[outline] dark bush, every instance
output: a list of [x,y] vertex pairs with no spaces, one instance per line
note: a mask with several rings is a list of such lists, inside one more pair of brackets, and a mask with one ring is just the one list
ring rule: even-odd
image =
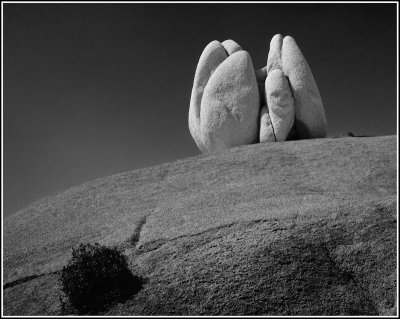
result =
[[113,303],[125,300],[140,289],[142,284],[140,278],[133,276],[129,269],[125,256],[120,253],[117,248],[111,248],[96,244],[80,244],[78,248],[72,250],[72,256],[67,265],[62,268],[61,276],[62,290],[68,298],[70,303],[80,314],[93,313],[103,310]]
[[356,137],[352,132],[348,131],[346,132],[342,132],[336,135],[331,136],[327,136],[331,138],[336,138],[351,137]]

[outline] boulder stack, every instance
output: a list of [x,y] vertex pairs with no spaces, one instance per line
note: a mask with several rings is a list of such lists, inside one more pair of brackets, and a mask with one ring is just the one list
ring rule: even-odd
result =
[[291,139],[324,138],[327,134],[327,123],[321,97],[310,68],[295,41],[292,37],[278,34],[271,39],[267,63],[264,68],[255,71],[249,53],[245,51],[234,40],[213,41],[206,46],[197,65],[191,97],[189,113],[189,128],[192,136],[200,150],[204,153],[210,153],[228,149],[232,147],[260,142],[279,142]]

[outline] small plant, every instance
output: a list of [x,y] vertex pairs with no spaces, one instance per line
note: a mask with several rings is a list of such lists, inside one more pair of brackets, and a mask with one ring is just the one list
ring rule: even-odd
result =
[[343,132],[338,135],[341,137],[355,137],[355,136],[352,132],[346,131],[348,132]]
[[132,275],[129,269],[125,256],[121,254],[117,248],[111,248],[97,244],[80,244],[77,248],[72,250],[72,256],[67,265],[63,267],[60,278],[63,291],[68,298],[70,303],[80,314],[95,313],[105,308],[109,305],[115,302],[125,300],[131,295],[137,292],[141,287],[142,282],[139,278]]
[[355,137],[355,136],[352,132],[348,131],[344,132],[343,132],[336,135],[330,136],[332,138],[336,138],[351,137]]

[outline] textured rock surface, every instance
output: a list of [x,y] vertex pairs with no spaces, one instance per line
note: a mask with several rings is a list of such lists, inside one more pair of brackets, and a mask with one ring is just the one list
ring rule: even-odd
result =
[[257,133],[259,105],[259,96],[253,67],[250,56],[233,40],[225,40],[222,44],[217,41],[211,42],[204,50],[201,56],[196,70],[189,111],[189,126],[190,132],[200,150],[204,153],[208,153],[223,150],[235,146],[253,143],[257,138]]
[[292,37],[287,36],[283,39],[282,48],[282,61],[283,71],[289,79],[295,102],[295,117],[296,115],[295,129],[296,133],[299,138],[319,138],[327,136],[327,123],[322,101],[318,88],[310,68],[295,41]]
[[[225,40],[222,44],[217,41],[211,42],[203,52],[196,70],[189,112],[189,129],[199,149],[204,153],[209,153],[223,150],[236,146],[251,144],[258,141],[284,141],[290,139],[302,139],[327,137],[327,123],[322,101],[315,81],[309,66],[293,38],[289,36],[283,37],[278,33],[271,40],[267,64],[264,68],[254,71],[249,54],[245,51],[233,40]],[[263,105],[267,105],[267,109],[260,113]]]
[[259,100],[259,95],[254,71],[250,55],[245,51],[238,51],[227,58],[215,71],[210,78],[204,92],[201,104],[200,123],[205,148],[210,152],[221,151],[236,146],[250,144],[256,141],[258,136]]
[[202,152],[206,151],[203,145],[203,137],[200,130],[200,122],[201,102],[204,90],[209,79],[215,70],[228,56],[223,46],[217,41],[213,41],[208,44],[201,54],[196,70],[192,91],[189,112],[189,129],[191,134],[197,145]]
[[221,43],[224,48],[229,56],[236,52],[242,50],[242,49],[239,44],[238,44],[234,41],[230,39],[226,40]]
[[282,62],[281,55],[283,38],[281,34],[278,34],[274,35],[270,42],[270,47],[268,55],[267,64],[266,69],[268,74],[269,73],[275,69],[281,69],[282,71]]
[[276,142],[276,137],[274,131],[269,114],[268,106],[264,105],[261,110],[260,115],[260,130],[259,141],[262,142]]
[[295,119],[295,129],[297,137],[302,139],[309,138],[319,138],[327,136],[327,123],[324,109],[321,97],[316,83],[310,68],[301,51],[292,37],[288,36],[284,38],[279,33],[272,38],[270,45],[270,50],[268,55],[267,68],[268,73],[275,69],[281,69],[288,78],[290,83],[291,90],[294,97]]
[[57,273],[69,258],[71,247],[83,242],[97,242],[120,247],[130,259],[132,269],[147,280],[142,290],[131,299],[108,310],[104,315],[380,315],[395,314],[396,292],[397,136],[359,138],[353,137],[317,139],[248,145],[206,156],[202,155],[157,166],[97,179],[44,198],[4,220],[4,315],[60,315],[61,307],[58,298],[60,291]]
[[295,114],[293,97],[287,80],[282,70],[278,69],[270,70],[265,82],[265,88],[266,100],[269,112],[269,115],[274,132],[276,141],[285,141],[293,125]]

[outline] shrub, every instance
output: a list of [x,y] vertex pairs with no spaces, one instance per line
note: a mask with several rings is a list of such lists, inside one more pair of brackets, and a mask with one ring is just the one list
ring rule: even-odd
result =
[[347,132],[343,132],[336,135],[331,136],[327,136],[331,138],[336,138],[351,137],[356,137],[352,132],[348,131]]
[[141,288],[141,280],[131,274],[125,256],[120,253],[117,248],[111,248],[97,244],[80,244],[78,248],[72,250],[72,256],[67,265],[63,267],[60,278],[63,291],[68,298],[71,305],[81,313],[91,313],[100,311],[114,302],[125,300]]

